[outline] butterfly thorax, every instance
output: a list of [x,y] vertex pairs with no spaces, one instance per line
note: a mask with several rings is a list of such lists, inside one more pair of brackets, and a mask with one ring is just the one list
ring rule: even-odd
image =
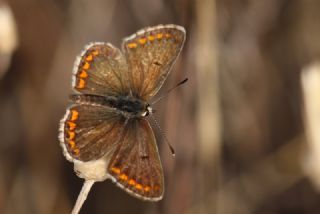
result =
[[152,110],[148,103],[142,100],[135,98],[131,96],[104,96],[84,94],[77,94],[75,95],[71,95],[70,98],[73,101],[78,104],[84,104],[98,106],[103,106],[111,108],[123,115],[124,117],[129,118],[137,118],[147,116]]

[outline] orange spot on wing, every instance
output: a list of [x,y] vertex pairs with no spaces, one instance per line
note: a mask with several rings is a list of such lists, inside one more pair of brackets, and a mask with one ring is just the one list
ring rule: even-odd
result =
[[75,132],[71,131],[69,131],[68,134],[69,135],[68,138],[69,140],[73,140],[75,137]]
[[122,174],[118,177],[122,180],[127,180],[128,178],[128,176],[124,174]]
[[143,189],[141,188],[143,188],[141,184],[137,184],[135,185],[136,189],[141,190]]
[[162,39],[163,35],[164,34],[160,33],[156,35],[157,39]]
[[70,120],[73,121],[77,120],[79,113],[79,112],[75,110],[71,110],[71,116]]
[[150,35],[149,34],[148,39],[150,41],[152,41],[156,38],[154,36]]
[[75,129],[76,125],[74,122],[67,122],[68,126],[69,126],[69,130],[72,131]]
[[144,44],[146,43],[147,39],[145,38],[140,38],[139,41],[139,43],[143,45]]
[[80,151],[79,149],[74,149],[73,152],[75,155],[79,155]]
[[83,70],[82,70],[79,75],[80,78],[87,78],[88,76],[87,72]]
[[79,79],[79,81],[77,87],[77,88],[81,89],[85,87],[85,81],[83,79]]
[[89,69],[90,68],[90,64],[87,62],[85,62],[82,68],[85,70]]
[[112,166],[111,171],[117,174],[120,174],[120,169],[115,167],[113,167]]
[[145,186],[144,189],[145,192],[149,192],[151,188],[149,186]]
[[128,183],[130,185],[135,185],[136,183],[134,179],[130,179]]
[[68,143],[71,149],[74,149],[75,147],[75,142],[71,140],[69,141],[68,142]]
[[85,61],[89,61],[89,62],[93,60],[93,56],[91,54],[89,55],[85,58]]
[[99,52],[98,50],[94,50],[93,52],[92,50],[92,55],[96,56],[100,53]]
[[132,42],[134,43],[130,43],[126,46],[129,48],[136,48],[137,47],[137,43],[136,43]]

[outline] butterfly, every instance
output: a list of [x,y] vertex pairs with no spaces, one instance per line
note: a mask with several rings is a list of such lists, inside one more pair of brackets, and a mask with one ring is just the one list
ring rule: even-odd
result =
[[149,101],[157,94],[163,84],[182,49],[185,41],[186,35],[185,29],[180,26],[170,24],[145,28],[124,39],[122,43],[122,52],[111,44],[97,42],[89,44],[77,59],[75,63],[72,79],[72,87],[76,93],[70,96],[72,104],[67,109],[65,115],[60,123],[59,136],[60,143],[67,159],[73,163],[78,176],[87,180],[103,181],[108,178],[112,179],[117,185],[133,196],[143,200],[156,201],[162,199],[164,192],[164,184],[163,171],[153,131],[146,117],[153,111]]

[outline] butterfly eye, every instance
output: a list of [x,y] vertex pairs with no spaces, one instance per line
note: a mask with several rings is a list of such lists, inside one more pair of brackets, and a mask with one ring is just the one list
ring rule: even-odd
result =
[[149,115],[149,111],[146,111],[142,113],[141,116],[144,117]]
[[150,113],[154,113],[156,111],[154,110],[153,110],[151,106],[148,104],[147,109],[146,107],[148,114]]

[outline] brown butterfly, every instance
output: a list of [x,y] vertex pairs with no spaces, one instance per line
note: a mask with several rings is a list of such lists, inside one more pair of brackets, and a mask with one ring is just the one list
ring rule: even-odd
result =
[[66,157],[75,164],[75,169],[79,176],[87,180],[101,181],[110,178],[131,195],[144,200],[157,201],[163,197],[164,189],[163,172],[153,131],[146,118],[153,110],[148,102],[160,89],[168,75],[184,44],[186,33],[182,26],[172,25],[160,25],[143,29],[123,40],[122,51],[108,43],[92,43],[87,46],[75,63],[72,86],[77,93],[71,96],[72,105],[68,109],[60,125],[60,141]]

